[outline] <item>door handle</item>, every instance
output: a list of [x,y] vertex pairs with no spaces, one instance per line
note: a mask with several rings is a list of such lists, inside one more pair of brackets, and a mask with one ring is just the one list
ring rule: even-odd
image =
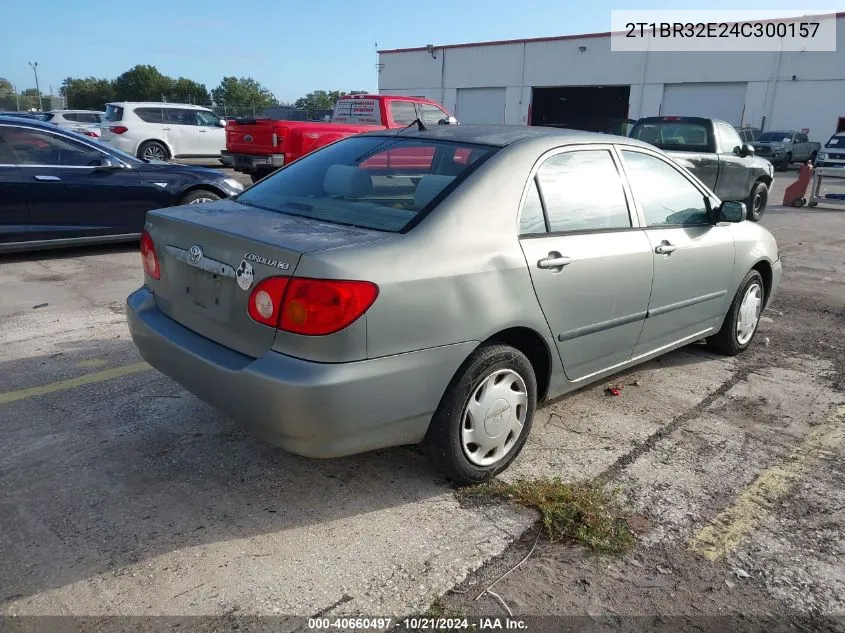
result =
[[39,181],[61,181],[61,178],[57,176],[47,175],[34,175],[34,178]]
[[170,131],[171,128],[169,127],[162,127],[161,129],[164,131]]
[[674,245],[665,240],[653,250],[658,254],[669,254],[673,252],[678,248]]
[[541,269],[548,269],[561,268],[571,263],[571,258],[564,256],[562,256],[558,253],[550,253],[547,258],[540,259],[537,263],[537,267]]
[[201,133],[207,133],[207,130],[205,129],[199,129],[198,132]]

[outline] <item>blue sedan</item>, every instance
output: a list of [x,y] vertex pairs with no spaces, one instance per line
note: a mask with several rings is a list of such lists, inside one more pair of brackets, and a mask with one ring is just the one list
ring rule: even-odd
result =
[[87,137],[32,119],[0,116],[0,253],[49,247],[136,240],[141,236],[148,210],[178,205],[202,203],[228,197],[242,192],[243,184],[219,171],[203,167],[141,160]]

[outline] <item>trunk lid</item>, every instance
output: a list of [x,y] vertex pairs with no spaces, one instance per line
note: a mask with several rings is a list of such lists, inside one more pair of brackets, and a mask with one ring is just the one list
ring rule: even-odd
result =
[[156,304],[161,312],[194,332],[241,353],[257,358],[271,348],[277,331],[273,328],[256,322],[247,313],[250,294],[259,282],[270,276],[292,276],[303,253],[383,239],[385,233],[332,224],[244,206],[230,199],[216,202],[157,210],[148,213],[147,228],[153,240],[161,269],[161,279],[146,279],[154,293]]

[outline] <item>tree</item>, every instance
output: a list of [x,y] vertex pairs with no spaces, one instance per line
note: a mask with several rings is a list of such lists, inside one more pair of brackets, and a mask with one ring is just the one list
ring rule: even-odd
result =
[[17,110],[17,97],[13,86],[6,78],[0,78],[0,110],[13,111]]
[[137,65],[116,78],[113,83],[114,92],[117,99],[129,101],[159,101],[173,90],[174,80],[161,74],[156,67],[149,65]]
[[99,79],[94,77],[80,78],[67,77],[63,82],[59,92],[66,100],[66,107],[72,109],[87,109],[101,111],[105,109],[105,104],[114,100],[115,96],[112,82],[106,79]]
[[295,102],[295,107],[299,109],[304,110],[309,118],[313,118],[322,110],[329,110],[333,109],[336,102],[341,96],[363,94],[367,94],[367,91],[354,91],[348,92],[336,90],[330,91],[320,90],[316,90],[302,97]]
[[250,77],[240,77],[229,76],[223,78],[219,86],[211,91],[214,104],[230,107],[250,107],[261,109],[278,103],[272,92],[257,81]]
[[177,80],[172,80],[172,84],[168,98],[169,101],[188,103],[199,105],[211,105],[211,98],[205,85],[180,76]]

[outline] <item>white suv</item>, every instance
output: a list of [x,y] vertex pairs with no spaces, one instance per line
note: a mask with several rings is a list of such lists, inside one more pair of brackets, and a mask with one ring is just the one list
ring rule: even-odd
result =
[[107,104],[102,129],[101,139],[123,151],[143,159],[163,161],[178,157],[219,157],[226,144],[225,131],[225,121],[208,109],[200,106],[185,104],[147,102],[116,102]]
[[59,127],[67,129],[76,132],[83,133],[93,126],[99,127],[104,121],[103,117],[105,113],[89,110],[53,110],[45,114],[44,120]]

